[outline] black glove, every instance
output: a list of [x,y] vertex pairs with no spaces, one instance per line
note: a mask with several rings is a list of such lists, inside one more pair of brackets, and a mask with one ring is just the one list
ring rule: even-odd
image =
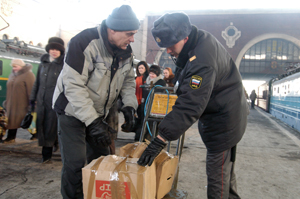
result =
[[154,160],[159,154],[161,151],[166,145],[166,143],[162,141],[162,140],[157,137],[156,136],[152,142],[151,140],[151,142],[145,150],[139,159],[137,163],[142,166],[146,166],[147,165],[151,166]]
[[110,145],[111,144],[111,140],[110,133],[118,133],[105,122],[99,117],[100,118],[95,119],[87,128],[87,133],[93,140],[96,145],[100,145],[104,147],[106,147]]
[[120,111],[124,114],[125,122],[125,123],[121,125],[122,131],[127,132],[134,132],[134,129],[135,131],[137,121],[135,120],[137,119],[134,114],[135,114],[135,109],[132,107],[125,107]]

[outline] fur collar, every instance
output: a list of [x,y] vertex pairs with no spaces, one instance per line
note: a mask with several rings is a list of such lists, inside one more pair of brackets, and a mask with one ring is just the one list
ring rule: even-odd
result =
[[177,59],[176,62],[177,67],[182,68],[180,69],[184,68],[185,65],[189,58],[189,57],[188,53],[195,48],[197,43],[198,37],[198,29],[194,26],[192,26],[192,30],[189,36],[188,36],[189,38],[187,42],[184,46]]
[[162,75],[160,73],[160,75],[155,78],[154,78],[150,80],[150,76],[148,76],[146,80],[146,84],[150,85],[150,84],[152,81],[154,85],[158,80],[163,79]]

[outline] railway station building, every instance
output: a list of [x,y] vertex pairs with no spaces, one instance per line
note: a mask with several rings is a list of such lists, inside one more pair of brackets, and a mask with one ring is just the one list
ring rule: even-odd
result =
[[[300,61],[300,10],[296,11],[288,10],[234,10],[216,11],[185,11],[190,17],[191,23],[199,28],[207,31],[213,34],[231,55],[237,66],[242,76],[243,80],[250,80],[252,79],[266,81],[281,74],[285,73],[289,70],[298,66]],[[160,49],[156,44],[152,36],[151,31],[153,27],[153,22],[162,15],[149,15],[143,20],[139,34],[134,45],[139,45],[139,49],[135,51],[140,58],[150,63],[155,63],[163,67],[167,67],[176,68],[170,56],[166,53],[166,49]]]

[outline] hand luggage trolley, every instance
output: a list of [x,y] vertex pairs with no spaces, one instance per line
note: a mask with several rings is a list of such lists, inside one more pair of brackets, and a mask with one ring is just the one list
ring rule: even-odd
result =
[[[150,128],[149,127],[146,122],[152,121],[153,123],[151,135],[151,141],[157,136],[158,132],[158,123],[162,121],[165,115],[171,111],[174,104],[178,96],[169,92],[174,89],[171,87],[154,86],[151,84],[150,86],[146,85],[140,87],[151,89],[150,90],[148,97],[145,103],[145,115],[142,127],[140,138],[139,142],[143,142],[146,134],[146,128]],[[186,191],[178,190],[177,189],[178,178],[179,172],[179,164],[177,170],[177,172],[173,184],[171,191],[162,199],[186,199],[188,195]],[[184,142],[185,132],[178,140],[177,142],[175,155],[179,157],[179,162],[182,154],[182,150]],[[171,146],[170,140],[167,145],[167,151],[170,152]]]

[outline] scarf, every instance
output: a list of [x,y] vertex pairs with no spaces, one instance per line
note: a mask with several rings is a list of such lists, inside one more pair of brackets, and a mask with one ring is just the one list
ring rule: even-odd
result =
[[109,42],[108,37],[107,31],[106,20],[103,20],[101,24],[100,31],[104,44],[109,53],[113,56],[113,62],[111,66],[111,80],[113,79],[114,75],[117,70],[119,66],[119,62],[123,60],[125,60],[131,57],[132,55],[132,50],[130,45],[128,45],[126,50],[121,49],[114,45]]
[[160,75],[150,80],[150,76],[148,76],[146,80],[146,84],[150,85],[150,84],[152,81],[154,85],[158,80],[163,79],[161,73]]
[[12,69],[11,75],[10,73],[9,78],[14,76],[18,76],[23,74],[31,70],[32,69],[32,65],[31,64],[27,64],[21,68],[18,72],[14,72]]

